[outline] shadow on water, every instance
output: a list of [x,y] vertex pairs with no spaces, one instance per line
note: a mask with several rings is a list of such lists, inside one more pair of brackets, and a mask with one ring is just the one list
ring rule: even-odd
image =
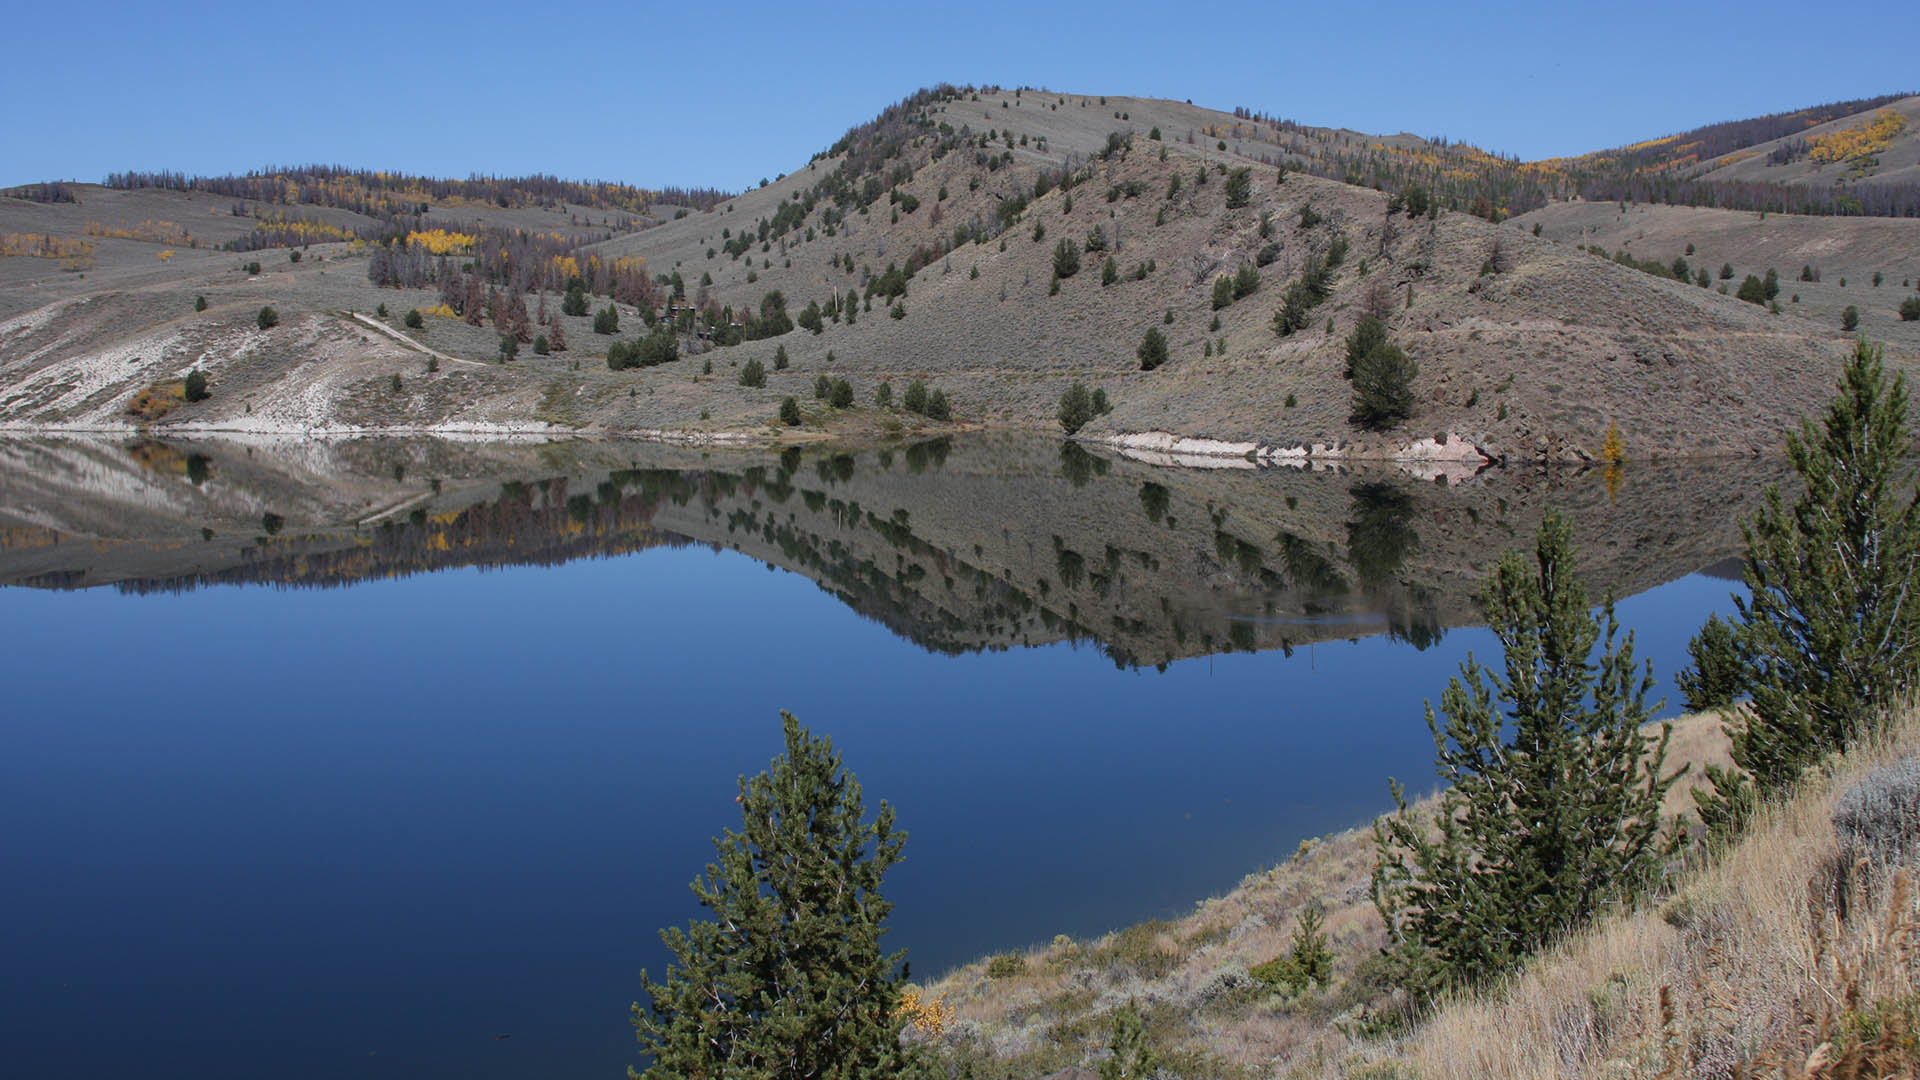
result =
[[466,566],[549,565],[677,545],[729,549],[805,575],[855,609],[928,649],[951,654],[1069,640],[1095,642],[1121,666],[1160,664],[1191,654],[1266,650],[1383,633],[1425,649],[1455,626],[1477,622],[1476,594],[1499,551],[1524,545],[1549,504],[1572,515],[1584,571],[1595,588],[1627,596],[1723,560],[1738,549],[1737,523],[1780,468],[1758,461],[1637,467],[1608,481],[1595,471],[1491,470],[1456,483],[1422,481],[1391,468],[1167,470],[1045,438],[943,438],[881,448],[710,452],[630,442],[580,440],[553,444],[378,440],[265,444],[51,439],[0,441],[0,584],[61,589],[109,586],[135,593],[253,584],[319,588]]

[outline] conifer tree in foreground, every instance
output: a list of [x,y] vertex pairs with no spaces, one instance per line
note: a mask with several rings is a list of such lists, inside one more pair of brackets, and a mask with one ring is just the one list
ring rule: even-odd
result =
[[1569,524],[1550,510],[1538,530],[1535,566],[1509,550],[1491,576],[1485,596],[1489,626],[1504,648],[1504,678],[1468,657],[1442,696],[1443,726],[1429,704],[1427,718],[1436,746],[1436,771],[1446,788],[1431,821],[1411,815],[1398,782],[1392,785],[1399,812],[1375,824],[1374,900],[1389,928],[1391,956],[1402,982],[1418,1005],[1447,988],[1484,982],[1594,916],[1603,906],[1630,900],[1654,882],[1668,849],[1661,836],[1660,802],[1678,775],[1661,775],[1671,727],[1644,735],[1651,667],[1635,667],[1632,633],[1620,641],[1610,598],[1591,616],[1583,585],[1574,577]]
[[1788,459],[1802,482],[1802,494],[1789,507],[1777,486],[1770,486],[1755,519],[1743,525],[1745,577],[1751,597],[1736,600],[1740,619],[1734,627],[1752,709],[1729,723],[1734,763],[1748,775],[1709,767],[1715,795],[1696,792],[1705,819],[1714,826],[1738,827],[1760,793],[1783,791],[1824,754],[1837,751],[1883,719],[1888,709],[1911,691],[1920,655],[1920,599],[1912,591],[1920,563],[1920,492],[1901,479],[1903,457],[1912,445],[1904,375],[1886,378],[1879,346],[1857,342],[1819,430],[1808,419],[1787,440]]
[[861,788],[825,736],[817,738],[783,710],[785,752],[758,776],[739,780],[743,828],[716,839],[717,859],[690,886],[711,918],[661,931],[674,959],[662,983],[641,974],[651,1004],[631,1006],[638,1041],[653,1061],[644,1072],[630,1068],[629,1075],[657,1080],[734,1077],[846,1080],[900,1076],[911,1065],[898,1040],[907,1018],[898,1010],[905,952],[883,953],[879,944],[891,906],[878,892],[884,872],[900,859],[905,837],[894,830],[894,812],[884,801],[872,822],[865,821]]

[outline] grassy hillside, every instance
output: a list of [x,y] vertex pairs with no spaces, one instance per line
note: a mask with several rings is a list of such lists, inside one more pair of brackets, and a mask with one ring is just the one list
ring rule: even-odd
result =
[[[1093,941],[1067,940],[971,965],[926,984],[922,995],[951,1009],[937,1040],[952,1059],[975,1062],[978,1075],[1032,1076],[1103,1057],[1110,1013],[1130,1001],[1137,1003],[1155,1041],[1179,1075],[1371,1078],[1469,1078],[1737,1076],[1849,1077],[1914,1075],[1920,902],[1910,870],[1875,874],[1836,833],[1833,811],[1844,794],[1861,783],[1886,786],[1872,771],[1900,760],[1911,777],[1920,725],[1909,715],[1884,742],[1854,750],[1791,801],[1768,807],[1740,844],[1709,865],[1689,865],[1651,902],[1598,923],[1484,994],[1452,1000],[1408,1034],[1367,1024],[1368,1008],[1391,1003],[1391,988],[1377,981],[1368,960],[1385,938],[1367,895],[1373,840],[1365,828],[1302,844],[1296,855],[1177,920],[1139,925]],[[1299,993],[1277,991],[1248,976],[1248,969],[1284,953],[1298,912],[1318,900],[1338,959],[1332,985]],[[1727,760],[1717,718],[1703,713],[1678,720],[1672,755],[1696,765]],[[1668,810],[1685,806],[1684,789],[1675,789]]]
[[[1630,457],[1771,452],[1780,427],[1820,400],[1846,346],[1838,326],[1771,316],[1751,305],[1594,258],[1554,235],[1451,211],[1441,155],[1428,173],[1437,197],[1430,215],[1408,214],[1400,194],[1313,176],[1346,152],[1432,154],[1435,146],[1405,135],[1382,139],[1148,99],[947,88],[911,96],[794,173],[742,195],[646,193],[549,182],[465,188],[348,172],[119,189],[81,186],[0,202],[0,234],[13,238],[0,271],[0,426],[197,431],[620,431],[704,441],[927,434],[984,426],[1053,430],[1058,398],[1075,381],[1104,391],[1113,408],[1085,429],[1094,440],[1168,433],[1153,445],[1270,457],[1313,449],[1321,457],[1586,460],[1617,424]],[[1411,420],[1383,432],[1354,425],[1343,340],[1367,309],[1384,316],[1393,340],[1419,363]],[[614,307],[621,342],[637,342],[647,317],[679,310],[678,361],[613,372],[591,315],[561,314],[562,289],[575,277],[588,287],[590,311]],[[1302,331],[1282,337],[1273,324],[1287,287],[1339,245],[1346,251]],[[820,327],[718,348],[715,343],[757,332],[782,301],[788,319],[825,304]],[[915,379],[951,400],[953,419],[935,422],[900,407]],[[1134,354],[1150,329],[1166,335],[1168,363],[1146,372]],[[813,395],[820,378],[848,382],[854,406],[836,409]],[[1216,311],[1215,281],[1246,267],[1241,296]],[[210,377],[210,397],[184,402],[179,382],[195,367]],[[1074,246],[1080,269],[1054,283],[1060,242]],[[802,406],[797,430],[775,419],[786,396]],[[765,387],[739,385],[750,360],[768,370]],[[563,336],[567,349],[536,355],[535,336]],[[524,337],[510,362],[499,351],[502,330]],[[273,306],[280,324],[258,327],[260,307]],[[833,309],[856,292],[855,318]]]

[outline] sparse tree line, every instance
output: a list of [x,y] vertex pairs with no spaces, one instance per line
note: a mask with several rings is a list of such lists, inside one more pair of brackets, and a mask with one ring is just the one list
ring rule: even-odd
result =
[[647,214],[658,202],[706,210],[734,197],[729,193],[707,188],[672,187],[649,189],[614,183],[568,181],[540,174],[522,177],[471,177],[465,180],[441,179],[317,164],[265,170],[238,176],[191,176],[175,171],[109,173],[103,186],[126,190],[148,189],[187,190],[282,205],[300,204],[338,208],[380,218],[427,202],[459,199],[490,203],[502,208],[555,207],[563,204]]

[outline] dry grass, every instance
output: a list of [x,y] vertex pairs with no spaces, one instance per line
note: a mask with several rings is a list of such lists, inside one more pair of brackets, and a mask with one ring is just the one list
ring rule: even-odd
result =
[[[1390,989],[1377,983],[1367,964],[1385,942],[1384,928],[1367,891],[1375,856],[1370,827],[1364,826],[1302,844],[1292,859],[1246,878],[1228,895],[1199,902],[1192,913],[1178,920],[1146,923],[1082,943],[1063,938],[1024,954],[1024,970],[1012,975],[1009,961],[989,957],[929,983],[923,995],[952,1009],[942,1043],[959,1060],[989,1064],[994,1075],[1035,1076],[1102,1056],[1112,1010],[1131,1000],[1139,1003],[1156,1043],[1182,1064],[1172,1070],[1179,1076],[1333,1076],[1398,1067],[1399,1044],[1371,1046],[1355,1041],[1365,1007]],[[1315,899],[1327,907],[1325,928],[1337,959],[1332,985],[1298,994],[1275,991],[1249,978],[1247,970],[1286,953],[1298,914]],[[1668,813],[1690,810],[1688,787],[1706,763],[1727,764],[1727,743],[1717,714],[1701,713],[1675,719],[1668,762],[1693,766],[1669,796]],[[1436,803],[1429,797],[1415,811],[1430,815]],[[1495,1009],[1486,1023],[1499,1024]]]
[[1373,1058],[1400,1062],[1427,1080],[1557,1076],[1819,1077],[1916,1076],[1914,1011],[1920,990],[1920,913],[1908,873],[1871,875],[1838,847],[1831,816],[1838,795],[1878,764],[1920,749],[1920,719],[1910,715],[1884,743],[1856,751],[1793,801],[1767,809],[1751,834],[1716,863],[1685,877],[1665,902],[1619,916],[1576,938],[1497,992],[1448,1004],[1405,1045],[1376,1048]]

